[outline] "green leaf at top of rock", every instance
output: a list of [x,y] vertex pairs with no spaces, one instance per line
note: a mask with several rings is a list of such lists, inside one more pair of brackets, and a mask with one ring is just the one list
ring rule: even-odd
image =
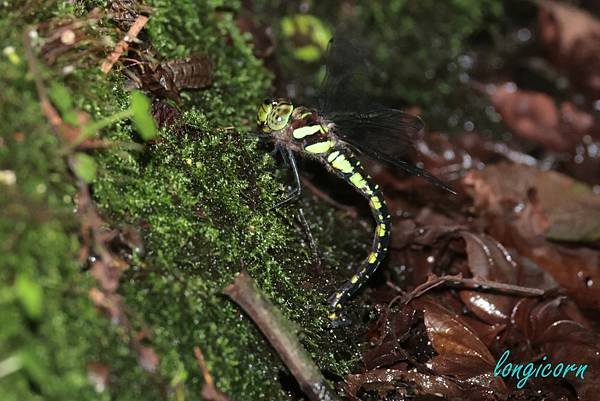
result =
[[157,136],[157,127],[151,113],[151,102],[144,94],[138,91],[133,91],[131,98],[131,106],[133,114],[132,119],[136,129],[142,138],[147,141]]
[[14,287],[16,296],[23,307],[28,317],[35,320],[39,319],[42,313],[43,307],[43,290],[39,283],[28,276],[24,274],[19,274],[15,281]]
[[288,17],[284,17],[281,21],[281,26],[283,34],[295,43],[302,43],[294,49],[294,57],[305,62],[313,62],[320,59],[323,54],[327,49],[329,41],[332,37],[332,33],[320,19],[312,15],[300,14]]
[[73,166],[75,174],[80,178],[87,183],[91,183],[96,176],[97,166],[94,158],[84,153],[77,153],[74,157],[74,164]]

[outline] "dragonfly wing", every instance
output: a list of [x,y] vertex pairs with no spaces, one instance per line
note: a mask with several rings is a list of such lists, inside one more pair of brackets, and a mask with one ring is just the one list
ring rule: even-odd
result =
[[336,125],[336,135],[360,152],[374,159],[387,162],[417,176],[421,176],[437,186],[452,192],[444,183],[425,170],[420,168],[409,162],[416,153],[415,142],[423,132],[424,124],[420,118],[398,110],[389,108],[372,101],[364,93],[370,86],[369,76],[373,76],[373,70],[366,60],[370,59],[366,51],[349,40],[340,37],[331,39],[326,59],[326,75],[320,89],[320,111]]
[[341,38],[334,38],[330,41],[326,57],[326,74],[319,91],[319,108],[324,114],[349,111],[356,112],[369,109],[369,102],[364,95],[365,89],[369,87],[369,73],[372,70],[367,62],[368,56],[363,48],[357,46],[351,41]]
[[450,192],[454,192],[447,185],[427,171],[409,162],[417,152],[414,143],[422,133],[424,125],[420,118],[398,110],[390,109],[376,110],[365,113],[333,113],[328,116],[335,123],[337,136],[358,151],[376,160],[383,161],[400,168],[413,175],[423,177],[433,184]]

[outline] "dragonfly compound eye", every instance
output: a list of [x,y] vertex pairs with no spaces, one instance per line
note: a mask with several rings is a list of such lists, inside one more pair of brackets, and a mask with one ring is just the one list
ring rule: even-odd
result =
[[266,125],[269,131],[277,131],[283,129],[287,125],[293,110],[293,106],[289,101],[279,100],[274,103],[270,110],[267,114],[266,119]]
[[273,109],[273,104],[271,100],[268,99],[259,105],[257,112],[257,116],[256,119],[258,127],[264,132],[269,132],[272,130],[268,127],[267,122],[268,118]]

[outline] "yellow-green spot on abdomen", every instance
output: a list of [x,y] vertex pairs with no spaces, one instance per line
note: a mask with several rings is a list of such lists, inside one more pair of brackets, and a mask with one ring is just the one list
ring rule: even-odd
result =
[[366,186],[366,182],[364,178],[360,173],[357,172],[350,176],[349,181],[357,188],[362,190]]
[[370,206],[374,209],[379,210],[382,206],[382,204],[380,200],[377,196],[372,196],[370,199]]
[[382,237],[386,235],[386,225],[382,223],[383,224],[379,224],[377,230],[378,230],[378,234],[381,238]]
[[377,253],[373,252],[371,254],[370,252],[368,259],[368,263],[372,264],[373,263],[377,260]]
[[335,151],[331,153],[327,156],[327,161],[330,163],[334,161],[340,154],[340,151]]
[[305,151],[309,153],[316,154],[320,154],[325,153],[331,149],[333,145],[333,143],[329,140],[327,140],[327,141],[315,143],[304,148]]
[[309,126],[305,126],[300,128],[294,129],[293,134],[292,134],[295,139],[301,139],[307,136],[314,135],[315,133],[322,132],[322,127],[319,125],[313,125]]
[[344,155],[345,154],[340,154],[332,161],[331,162],[332,167],[342,172],[343,173],[347,174],[351,173],[354,169],[354,168],[350,162]]

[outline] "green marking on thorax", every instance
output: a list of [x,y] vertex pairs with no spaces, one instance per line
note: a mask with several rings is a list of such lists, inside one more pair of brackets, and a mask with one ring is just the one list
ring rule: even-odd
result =
[[293,133],[293,137],[296,139],[301,139],[307,136],[314,135],[314,134],[319,132],[323,132],[322,127],[319,125],[312,125],[310,126],[305,126],[300,128],[294,129]]

